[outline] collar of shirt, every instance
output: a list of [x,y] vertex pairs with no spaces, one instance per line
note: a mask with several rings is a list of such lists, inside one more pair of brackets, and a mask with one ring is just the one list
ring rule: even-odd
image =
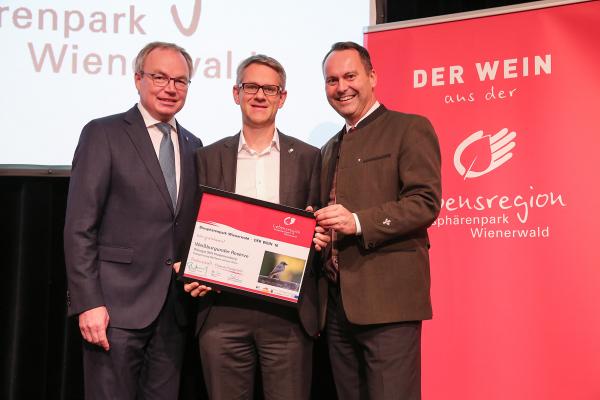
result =
[[[144,107],[141,103],[137,104],[139,110],[142,115],[145,125],[148,128],[154,126],[163,121],[160,121],[151,116],[150,114]],[[167,122],[175,131],[176,132],[177,130],[176,125],[176,121],[174,117],[173,117]]]
[[356,127],[360,122],[366,118],[376,110],[380,105],[380,104],[377,100],[365,115],[364,115],[358,120],[356,124],[352,126],[347,123],[345,124],[346,132],[348,132],[352,127]]
[[255,151],[248,146],[244,136],[243,129],[240,133],[240,137],[238,147],[238,155],[243,151],[251,155],[256,155],[254,154],[261,155],[268,154],[273,148],[279,152],[280,148],[279,138],[277,129],[275,128],[271,145],[259,152]]

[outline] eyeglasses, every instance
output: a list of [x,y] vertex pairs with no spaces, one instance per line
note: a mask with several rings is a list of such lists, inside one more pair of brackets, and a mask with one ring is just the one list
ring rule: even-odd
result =
[[261,88],[264,94],[268,96],[274,96],[278,94],[282,91],[282,87],[275,85],[260,85],[253,83],[242,83],[237,86],[240,88],[247,94],[256,94]]
[[140,71],[140,75],[146,75],[151,78],[154,84],[159,87],[163,87],[167,86],[170,82],[172,80],[176,89],[183,90],[187,89],[191,81],[186,79],[169,77],[161,74],[151,73]]

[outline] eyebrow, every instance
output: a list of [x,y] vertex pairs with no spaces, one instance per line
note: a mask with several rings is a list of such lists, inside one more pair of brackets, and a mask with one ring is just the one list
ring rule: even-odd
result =
[[[350,74],[358,74],[358,71],[356,70],[350,70],[352,71],[347,71],[343,73],[339,76],[344,77],[345,77]],[[327,75],[326,74],[325,79],[339,79],[338,76],[339,75]]]
[[250,81],[246,82],[240,82],[243,84],[254,84],[258,86],[275,86],[280,87],[280,85],[278,84],[273,84],[269,83],[265,84],[260,84],[256,82]]
[[177,79],[191,79],[187,76],[183,75],[176,76],[172,76],[164,72],[164,71],[159,70],[151,73],[158,74],[172,78]]

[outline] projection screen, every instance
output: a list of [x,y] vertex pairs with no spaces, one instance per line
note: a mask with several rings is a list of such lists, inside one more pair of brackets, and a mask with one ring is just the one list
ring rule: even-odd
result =
[[283,2],[274,0],[236,1],[199,0],[191,1],[172,0],[163,2],[132,1],[47,1],[0,1],[0,75],[3,79],[3,93],[0,99],[3,126],[0,132],[0,170],[20,166],[69,166],[82,126],[91,119],[125,111],[139,99],[134,86],[132,63],[138,51],[147,43],[156,40],[174,42],[186,48],[194,60],[194,72],[186,105],[177,116],[178,121],[208,144],[237,132],[241,125],[240,113],[232,98],[236,67],[241,60],[254,53],[263,53],[274,57],[282,63],[288,74],[288,99],[278,115],[277,126],[284,132],[319,146],[338,130],[343,121],[331,110],[324,95],[321,60],[333,42],[345,40],[362,41],[362,29],[369,24],[369,0]]

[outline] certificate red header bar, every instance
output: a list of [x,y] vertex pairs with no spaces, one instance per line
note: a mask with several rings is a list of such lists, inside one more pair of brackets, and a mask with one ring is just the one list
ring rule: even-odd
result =
[[210,224],[220,224],[250,234],[304,247],[307,243],[311,243],[316,223],[314,219],[283,211],[272,209],[230,198],[204,193],[202,198],[197,221]]

